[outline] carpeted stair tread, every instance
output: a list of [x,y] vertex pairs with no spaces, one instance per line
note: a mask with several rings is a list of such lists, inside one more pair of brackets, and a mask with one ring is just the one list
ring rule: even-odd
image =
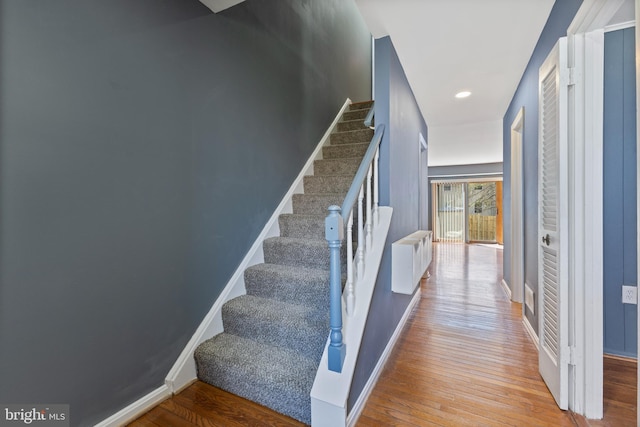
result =
[[247,294],[270,299],[274,299],[291,303],[304,305],[328,312],[329,308],[329,270],[275,264],[261,263],[245,269],[244,278]]
[[247,338],[262,343],[290,349],[300,353],[306,357],[319,361],[328,335],[329,327],[329,310],[320,310],[314,306],[306,306],[250,295],[242,295],[227,302],[223,305],[222,312],[224,331],[230,334]]
[[[283,214],[279,216],[280,228],[280,233],[281,237],[292,237],[322,240],[326,241],[325,226],[326,214],[320,215],[286,214]],[[357,211],[354,211],[354,225],[353,229],[354,239],[357,235],[356,230],[358,214]],[[346,236],[348,222],[344,221],[345,235]]]
[[[303,238],[281,237],[272,237],[264,240],[263,245],[264,258],[265,263],[298,266],[329,270],[329,263],[330,255],[326,240],[316,240]],[[341,249],[346,254],[345,245],[344,244]]]
[[328,215],[328,206],[335,205],[341,206],[341,205],[346,195],[346,193],[332,194],[294,194],[292,198],[293,209],[293,213],[297,214],[318,215]]
[[273,409],[307,424],[311,424],[310,393],[316,374],[318,363],[293,351],[259,343],[251,340],[226,333],[222,333],[202,343],[195,352],[199,379],[210,384],[242,397]]
[[358,130],[365,129],[369,129],[364,123],[363,119],[356,119],[358,120],[353,120],[341,121],[337,123],[337,131],[340,132]]
[[314,175],[352,175],[354,177],[362,161],[362,156],[355,156],[357,157],[328,159],[316,160],[314,163]]
[[281,214],[278,219],[279,223],[281,237],[292,237],[314,239],[321,240],[325,239],[325,229],[324,231],[326,214],[309,215],[301,214]]
[[366,142],[370,142],[375,132],[371,129],[366,128],[366,129],[353,130],[333,133],[330,136],[331,144],[346,144]]
[[365,109],[359,109],[346,111],[344,114],[343,112],[342,121],[360,120],[364,121],[369,111],[369,108],[363,108]]
[[374,103],[373,99],[368,101],[364,101],[354,102],[350,104],[349,109],[351,111],[356,110],[360,110],[364,109],[368,111],[373,105]]
[[353,181],[354,175],[310,175],[304,177],[304,194],[316,194],[347,193]]
[[333,145],[325,146],[322,150],[323,154],[323,158],[328,159],[336,158],[355,157],[363,157],[370,143],[370,141],[366,142]]

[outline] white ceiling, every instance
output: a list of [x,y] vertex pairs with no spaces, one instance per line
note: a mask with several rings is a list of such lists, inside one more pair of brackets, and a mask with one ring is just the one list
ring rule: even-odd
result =
[[[355,0],[368,26],[375,38],[390,36],[428,126],[433,127],[501,120],[513,95],[553,5],[553,0]],[[462,100],[454,98],[455,93],[463,90],[471,91],[473,96]]]

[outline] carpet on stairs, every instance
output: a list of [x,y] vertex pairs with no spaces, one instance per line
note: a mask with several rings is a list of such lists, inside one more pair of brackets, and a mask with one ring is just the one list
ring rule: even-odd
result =
[[[330,204],[341,205],[374,132],[362,123],[373,103],[353,103],[342,117],[328,145],[323,148],[323,159],[314,161],[314,175],[304,177],[304,193],[293,195],[293,212],[279,216],[280,236],[266,239],[263,243],[264,263],[248,267],[244,273],[246,293],[225,303],[222,310],[224,332],[204,342],[196,349],[195,356],[199,379],[210,384],[273,409],[307,424],[311,424],[311,409],[310,392],[329,332],[329,251],[324,235],[324,221]],[[346,261],[344,244],[342,258]]]

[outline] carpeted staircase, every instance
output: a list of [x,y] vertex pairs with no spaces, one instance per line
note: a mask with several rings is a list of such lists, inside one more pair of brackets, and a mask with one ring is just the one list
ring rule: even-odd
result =
[[329,332],[329,252],[324,233],[324,221],[330,205],[341,205],[374,132],[364,126],[363,122],[372,102],[354,103],[344,114],[331,138],[330,145],[323,147],[323,160],[314,161],[314,175],[304,177],[304,194],[293,195],[293,213],[279,216],[280,236],[266,239],[263,243],[264,263],[248,267],[244,273],[246,294],[226,302],[222,309],[224,332],[202,343],[195,352],[199,379],[220,388],[273,409],[307,424],[311,423],[310,393]]

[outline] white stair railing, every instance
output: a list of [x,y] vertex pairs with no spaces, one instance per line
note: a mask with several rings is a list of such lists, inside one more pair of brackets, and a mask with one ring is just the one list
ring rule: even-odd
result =
[[[347,254],[346,266],[347,272],[344,296],[347,316],[352,316],[354,312],[356,296],[355,282],[364,276],[366,251],[371,250],[373,243],[373,229],[378,220],[379,192],[378,164],[379,160],[379,149],[385,129],[384,125],[378,125],[368,148],[341,207],[333,205],[329,209],[329,214],[325,221],[325,233],[331,253],[330,262],[330,341],[328,351],[328,359],[329,371],[341,372],[347,350],[342,338],[342,290],[340,250],[344,236],[344,217],[347,218],[346,236]],[[355,257],[353,253],[353,217],[356,210],[358,215],[356,233],[358,242]],[[374,109],[373,105],[365,121],[366,126],[371,126]],[[357,274],[354,278],[354,268]]]

